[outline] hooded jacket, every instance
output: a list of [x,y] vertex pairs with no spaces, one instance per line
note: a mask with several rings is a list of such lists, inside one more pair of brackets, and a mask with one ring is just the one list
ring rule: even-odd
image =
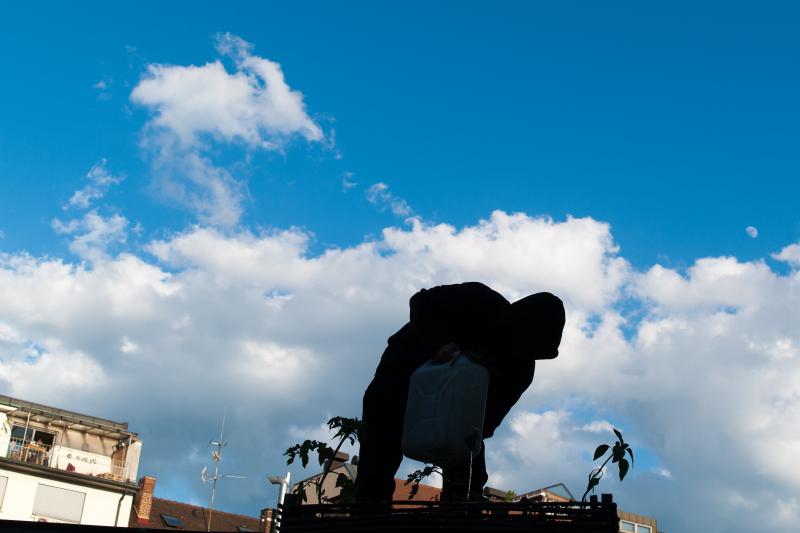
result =
[[[453,285],[445,285],[419,291],[410,300],[410,322],[388,341],[423,350],[424,354],[408,354],[423,361],[434,356],[440,347],[449,343],[456,343],[461,351],[475,353],[490,373],[490,382],[484,428],[484,439],[492,436],[495,429],[532,382],[535,370],[536,353],[521,357],[514,357],[509,347],[512,339],[507,327],[507,318],[512,306],[502,295],[481,283],[469,282]],[[557,337],[559,342],[563,325],[563,308],[557,298],[546,293],[539,293],[555,300],[561,311],[560,328],[556,319],[552,326],[549,318],[540,321],[548,324],[549,345],[553,344],[552,338],[556,333],[549,331],[557,327]],[[548,358],[556,357],[558,349],[542,356]],[[531,319],[530,331],[536,332],[539,328]]]

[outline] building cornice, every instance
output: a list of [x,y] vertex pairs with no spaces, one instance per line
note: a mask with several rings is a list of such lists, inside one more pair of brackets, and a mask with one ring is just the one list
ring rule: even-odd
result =
[[6,407],[6,412],[12,413],[16,411],[19,415],[27,414],[44,417],[49,420],[63,422],[64,426],[72,424],[109,433],[114,433],[122,436],[136,438],[136,433],[129,431],[127,422],[117,422],[89,415],[52,407],[45,405],[18,399],[0,394],[0,404]]

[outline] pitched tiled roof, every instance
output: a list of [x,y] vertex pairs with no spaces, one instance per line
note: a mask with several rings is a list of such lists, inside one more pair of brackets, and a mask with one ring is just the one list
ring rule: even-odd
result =
[[[136,514],[132,511],[130,523],[131,527],[145,527],[153,529],[181,529],[193,531],[206,531],[209,512],[208,508],[160,498],[153,498],[149,523],[145,524],[136,521]],[[214,510],[211,520],[212,531],[238,532],[243,531],[259,531],[259,518],[215,510]],[[179,520],[183,527],[170,527],[165,516],[173,517]]]
[[[422,500],[429,501],[438,500],[442,489],[421,483],[420,482],[417,494],[410,500],[415,501]],[[411,485],[405,485],[405,481],[395,477],[395,488],[393,496],[393,500],[409,500]]]

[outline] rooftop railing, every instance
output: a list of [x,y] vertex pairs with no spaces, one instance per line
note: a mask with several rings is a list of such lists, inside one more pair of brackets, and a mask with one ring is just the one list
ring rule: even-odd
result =
[[128,481],[128,470],[123,461],[103,455],[87,452],[57,445],[51,445],[19,438],[11,438],[6,456],[7,458],[26,463],[54,468],[75,473],[119,481]]

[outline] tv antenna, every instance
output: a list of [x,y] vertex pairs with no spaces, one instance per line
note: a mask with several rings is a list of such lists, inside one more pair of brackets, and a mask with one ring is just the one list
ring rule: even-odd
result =
[[224,412],[221,426],[220,435],[218,441],[210,441],[208,445],[217,448],[212,450],[211,455],[214,462],[214,474],[209,474],[207,467],[203,467],[200,476],[203,483],[211,481],[211,493],[209,515],[207,523],[207,532],[211,532],[211,520],[213,514],[217,480],[218,481],[224,478],[247,479],[245,476],[241,476],[220,474],[220,464],[222,456],[222,449],[227,444],[223,439],[225,421],[227,412],[227,407]]

